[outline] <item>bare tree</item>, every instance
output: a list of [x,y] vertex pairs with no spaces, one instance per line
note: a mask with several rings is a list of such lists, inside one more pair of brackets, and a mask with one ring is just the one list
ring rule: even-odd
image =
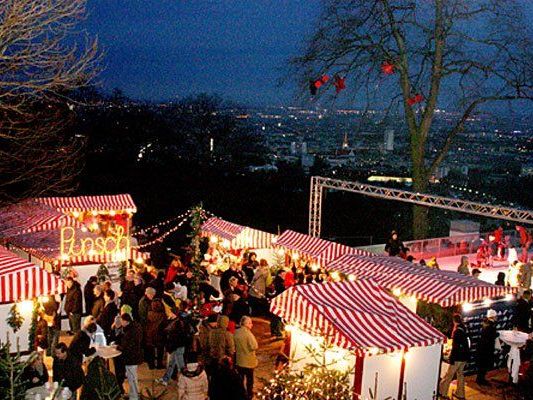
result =
[[[326,73],[336,73],[347,77],[347,85],[358,96],[364,96],[369,102],[388,110],[395,107],[403,114],[409,138],[412,174],[415,192],[425,192],[428,188],[428,180],[445,158],[455,138],[463,131],[466,122],[487,103],[521,99],[532,99],[533,72],[530,36],[522,15],[520,2],[504,0],[325,0],[323,14],[302,55],[292,60],[293,67],[299,71],[303,84],[308,85],[309,80]],[[454,111],[446,115],[453,120],[441,141],[435,137],[434,118],[439,107]],[[418,238],[426,236],[428,227],[427,208],[414,207],[413,234]],[[429,151],[429,140],[437,147],[436,151]]]
[[44,194],[64,193],[72,189],[82,161],[81,150],[84,142],[78,137],[67,135],[66,128],[74,115],[74,102],[69,100],[69,95],[75,90],[92,83],[97,74],[100,57],[96,39],[89,39],[85,34],[83,46],[77,43],[80,36],[77,26],[85,16],[86,0],[1,0],[0,5],[0,203],[11,202],[22,198]]

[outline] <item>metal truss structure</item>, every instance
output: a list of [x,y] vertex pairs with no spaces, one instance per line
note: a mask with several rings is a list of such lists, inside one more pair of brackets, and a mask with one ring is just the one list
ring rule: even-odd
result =
[[370,185],[361,183],[323,177],[315,176],[311,178],[309,210],[309,235],[315,237],[319,237],[321,232],[322,201],[324,189],[332,189],[356,193],[383,199],[400,201],[430,207],[435,207],[493,218],[513,221],[525,224],[533,224],[533,211],[479,203],[433,195],[419,193]]

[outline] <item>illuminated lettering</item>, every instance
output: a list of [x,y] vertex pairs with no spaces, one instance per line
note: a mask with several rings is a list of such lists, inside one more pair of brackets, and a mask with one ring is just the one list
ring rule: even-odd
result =
[[88,256],[108,256],[111,261],[121,261],[126,259],[130,248],[130,238],[125,235],[123,226],[118,226],[115,233],[112,236],[91,238],[93,237],[79,238],[76,235],[76,230],[71,227],[62,227],[61,232],[60,248],[61,254],[61,259],[65,261],[73,257]]

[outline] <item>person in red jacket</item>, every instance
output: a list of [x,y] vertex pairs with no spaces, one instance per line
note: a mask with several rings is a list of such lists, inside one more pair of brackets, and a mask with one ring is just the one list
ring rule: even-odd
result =
[[522,248],[521,262],[526,263],[528,262],[528,252],[529,248],[531,245],[533,240],[531,235],[528,230],[524,227],[519,225],[516,225],[515,229],[519,232],[520,238],[520,245]]

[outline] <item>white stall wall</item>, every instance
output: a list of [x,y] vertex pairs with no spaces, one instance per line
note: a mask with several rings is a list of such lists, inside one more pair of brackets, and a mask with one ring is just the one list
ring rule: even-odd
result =
[[11,343],[11,352],[17,352],[17,339],[18,343],[20,352],[29,351],[30,348],[28,340],[29,333],[31,322],[31,313],[28,315],[23,315],[24,319],[24,322],[21,328],[15,334],[12,329],[12,328],[7,325],[6,320],[8,316],[13,303],[9,303],[0,305],[0,326],[2,326],[2,329],[0,329],[0,341],[3,343],[7,341],[8,336]]
[[[401,353],[397,352],[390,354],[385,354],[366,357],[363,368],[362,389],[362,399],[370,399],[369,390],[375,391],[376,383],[376,375],[377,377],[377,397],[374,392],[375,400],[383,400],[390,396],[393,399],[397,399],[400,377],[401,362],[402,358]],[[428,397],[423,400],[428,400]]]
[[426,347],[416,347],[409,349],[406,355],[406,365],[404,379],[406,386],[407,400],[415,400],[432,399],[435,392],[436,392],[439,378],[439,369],[441,357],[441,343]]

